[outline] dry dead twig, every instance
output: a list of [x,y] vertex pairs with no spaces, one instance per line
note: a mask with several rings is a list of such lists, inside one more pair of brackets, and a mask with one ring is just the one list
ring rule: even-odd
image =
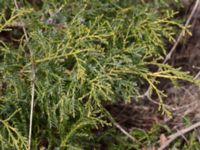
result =
[[116,128],[117,128],[124,134],[128,137],[134,142],[139,142],[132,136],[124,129],[117,123],[113,122],[115,123],[113,123]]
[[[165,58],[163,62],[164,65],[171,57],[171,56],[175,50],[180,41],[184,35],[185,30],[182,30],[173,46]],[[186,21],[185,25],[184,26],[185,28],[188,27],[188,26],[190,23],[193,17],[198,9],[199,3],[200,5],[200,0],[196,0],[196,1],[192,10],[189,16]]]
[[[34,104],[35,88],[35,82],[36,74],[35,76],[36,72],[35,65],[36,65],[33,57],[33,53],[30,47],[29,48],[28,46],[31,57],[31,62],[32,66],[31,71],[31,76],[32,80],[31,85],[31,104],[30,111],[29,126],[29,130],[28,145],[28,150],[32,149],[31,148],[31,144],[32,132],[32,128],[33,112]],[[26,30],[25,27],[26,26],[22,26],[23,32],[24,32],[25,40],[26,44],[30,41]],[[16,0],[14,0],[14,3],[17,10],[19,10],[19,7]]]
[[[165,64],[166,64],[169,59],[170,59],[176,48],[184,35],[185,30],[182,30],[180,34],[175,42],[173,46],[167,55],[162,63]],[[200,6],[200,0],[196,0],[196,1],[192,10],[189,16],[186,21],[185,26],[184,24],[184,28],[188,28],[187,27],[190,23],[193,17],[197,11],[198,9],[199,4]],[[139,98],[144,98],[146,97],[149,101],[159,105],[159,103],[153,100],[150,95],[149,92],[150,94],[151,87],[149,86],[147,90],[143,95],[139,96]],[[159,71],[160,71],[160,69],[156,70]],[[198,77],[193,78],[195,79]]]
[[163,145],[162,144],[160,148],[157,149],[159,150],[163,150],[167,148],[174,140],[183,135],[191,131],[192,130],[193,130],[198,127],[200,127],[200,122],[198,122],[194,124],[187,128],[181,130],[169,136],[168,135],[168,139]]

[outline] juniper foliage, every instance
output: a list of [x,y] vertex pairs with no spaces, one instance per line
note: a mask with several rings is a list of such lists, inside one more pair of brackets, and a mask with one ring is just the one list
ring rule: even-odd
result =
[[[27,149],[28,128],[30,108],[31,75],[31,58],[28,48],[32,49],[36,67],[35,96],[33,123],[33,139],[32,148],[36,150],[42,138],[48,139],[49,147],[56,147],[62,149],[88,149],[95,145],[96,134],[92,130],[107,125],[109,126],[108,117],[104,111],[104,105],[112,103],[123,102],[128,103],[140,96],[141,89],[141,85],[148,83],[154,93],[156,93],[160,100],[160,106],[162,113],[169,113],[164,106],[162,99],[164,95],[163,91],[158,89],[158,82],[157,78],[166,78],[173,81],[181,79],[193,82],[193,79],[186,73],[167,65],[160,63],[166,53],[166,41],[173,42],[176,32],[178,28],[183,28],[179,23],[173,20],[176,13],[168,8],[165,2],[159,1],[145,3],[141,1],[93,0],[68,0],[60,1],[56,0],[44,1],[19,1],[20,10],[16,10],[13,1],[10,0],[6,1],[0,1],[0,34],[10,36],[0,36],[0,44],[0,143],[2,149]],[[30,41],[26,43],[20,26],[25,26],[29,35]],[[160,68],[158,72],[153,72],[150,66]]]

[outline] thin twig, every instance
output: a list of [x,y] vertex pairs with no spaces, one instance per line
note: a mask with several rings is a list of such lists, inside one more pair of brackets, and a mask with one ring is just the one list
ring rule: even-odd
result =
[[194,78],[194,80],[198,79],[200,75],[200,71],[199,71]]
[[[128,137],[134,142],[136,142],[136,139],[132,136],[124,129],[117,123],[115,122],[113,122],[113,125],[117,128],[124,134]],[[138,142],[138,141],[137,140],[137,142]]]
[[198,122],[194,124],[187,128],[181,130],[169,136],[168,137],[169,140],[166,141],[165,144],[161,145],[161,147],[157,149],[159,150],[163,150],[167,148],[174,140],[183,135],[191,131],[192,130],[193,130],[198,127],[200,127],[200,122]]
[[[163,62],[164,65],[171,57],[171,56],[175,50],[180,41],[184,35],[185,30],[182,30],[173,46],[165,58]],[[184,26],[186,28],[190,23],[198,8],[200,1],[200,0],[196,0],[196,2],[187,20]]]
[[[34,104],[35,88],[35,80],[36,76],[35,73],[36,75],[35,71],[36,73],[35,68],[35,62],[33,57],[33,53],[30,47],[29,48],[28,46],[29,50],[30,53],[32,66],[31,71],[31,79],[32,77],[31,86],[31,100],[30,113],[29,128],[28,144],[28,150],[32,149],[31,148],[31,144],[32,132],[32,128],[33,112]],[[25,28],[24,25],[22,28],[24,33],[26,44],[29,42],[29,38]],[[14,0],[14,3],[17,10],[19,10],[19,7],[16,0]]]
[[112,124],[117,128],[125,135],[132,140],[133,143],[138,143],[136,144],[142,145],[141,142],[136,139],[126,131],[123,127],[119,125],[108,111],[108,109],[107,111],[104,107],[103,110],[106,115],[107,114],[108,117]]
[[[177,46],[182,38],[184,34],[185,30],[182,30],[176,41],[171,49],[167,55],[162,63],[165,64],[166,64],[166,63],[171,57],[171,56],[174,52]],[[192,10],[187,20],[186,21],[186,22],[184,26],[186,28],[188,26],[196,12],[200,3],[200,0],[196,0],[196,1]],[[153,100],[149,98],[151,97],[150,96],[149,93],[151,89],[150,85],[147,90],[144,94],[139,97],[144,98],[145,98],[145,97],[150,100]],[[157,71],[158,71],[161,69],[159,68]]]

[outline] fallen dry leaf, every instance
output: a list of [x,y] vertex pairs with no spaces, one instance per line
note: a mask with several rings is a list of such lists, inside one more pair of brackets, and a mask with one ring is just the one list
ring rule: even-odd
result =
[[160,137],[160,141],[159,141],[161,146],[164,145],[167,140],[167,136],[166,138],[165,134],[161,134]]

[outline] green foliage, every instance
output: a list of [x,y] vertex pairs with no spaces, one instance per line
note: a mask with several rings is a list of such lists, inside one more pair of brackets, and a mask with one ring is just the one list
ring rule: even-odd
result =
[[[172,80],[187,80],[193,82],[192,77],[170,66],[159,63],[163,58],[166,53],[165,45],[166,41],[174,41],[175,30],[183,27],[172,19],[176,13],[168,9],[163,2],[156,1],[156,4],[160,4],[164,9],[162,11],[156,10],[152,4],[135,1],[117,1],[113,0],[105,1],[92,0],[74,1],[60,1],[53,0],[44,2],[38,1],[41,5],[20,1],[22,9],[16,10],[12,1],[8,1],[0,2],[0,6],[6,6],[1,8],[0,25],[0,33],[11,35],[10,39],[0,39],[0,142],[2,149],[26,149],[30,108],[31,75],[31,65],[32,59],[28,49],[29,47],[33,52],[33,58],[36,66],[35,97],[33,124],[33,142],[32,146],[35,150],[41,139],[46,138],[49,142],[49,147],[59,147],[62,149],[87,149],[92,146],[95,135],[91,130],[107,125],[107,115],[103,113],[104,104],[115,103],[120,101],[129,102],[140,95],[141,87],[144,83],[148,83],[152,89],[158,96],[160,100],[161,109],[164,113],[168,113],[162,101],[164,94],[157,86],[158,81],[157,78],[166,78]],[[30,40],[27,44],[24,40],[23,32],[19,27],[15,27],[21,20],[26,27]],[[160,69],[160,72],[152,72],[150,65]]]

